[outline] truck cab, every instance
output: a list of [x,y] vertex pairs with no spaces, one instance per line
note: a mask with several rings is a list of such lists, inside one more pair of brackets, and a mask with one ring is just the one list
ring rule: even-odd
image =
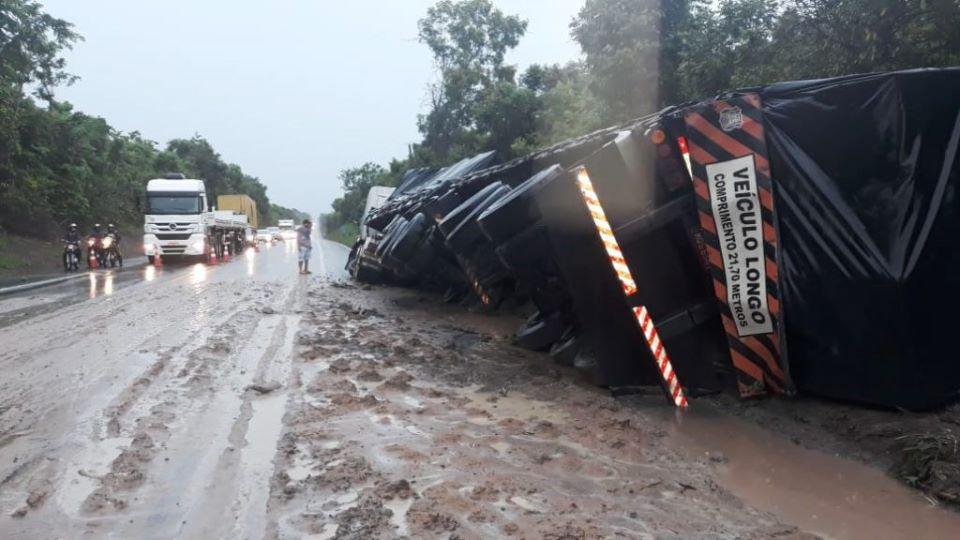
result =
[[207,215],[208,201],[204,181],[195,179],[176,178],[150,179],[147,184],[144,213],[144,253],[152,263],[156,256],[203,256],[207,254]]

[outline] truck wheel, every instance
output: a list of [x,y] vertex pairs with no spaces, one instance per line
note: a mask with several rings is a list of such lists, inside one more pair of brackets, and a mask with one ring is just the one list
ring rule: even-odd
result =
[[471,214],[472,210],[478,205],[486,200],[494,191],[503,186],[502,182],[495,182],[480,190],[445,216],[438,226],[445,238],[449,236],[457,226],[459,226],[467,216]]
[[535,197],[542,188],[563,174],[563,170],[558,166],[553,166],[538,173],[514,188],[509,194],[495,202],[482,212],[477,218],[480,226],[486,236],[496,244],[500,244],[539,220],[540,216],[539,211],[535,203]]
[[424,214],[420,213],[413,217],[409,222],[405,229],[397,233],[398,237],[392,249],[391,253],[393,257],[403,260],[410,258],[415,252],[422,240],[427,227],[427,220]]
[[561,337],[563,330],[563,325],[561,320],[560,313],[554,313],[544,316],[538,312],[530,317],[524,326],[517,332],[517,342],[521,347],[532,350],[544,350],[549,347]]
[[147,258],[148,264],[153,265],[155,264],[156,257],[152,255],[148,255]]
[[466,251],[480,240],[485,238],[477,221],[477,217],[486,209],[500,200],[510,192],[510,188],[506,186],[502,186],[495,190],[485,199],[476,206],[465,218],[447,237],[447,241],[452,250],[456,252]]
[[571,367],[573,366],[579,349],[578,344],[577,336],[574,330],[570,327],[563,335],[560,340],[555,343],[551,346],[549,354],[554,361],[560,365]]

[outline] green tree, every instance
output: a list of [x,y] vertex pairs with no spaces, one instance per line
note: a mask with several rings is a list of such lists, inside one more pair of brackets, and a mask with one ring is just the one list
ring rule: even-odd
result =
[[359,224],[365,206],[367,194],[372,186],[379,185],[385,185],[389,186],[396,185],[395,178],[391,176],[389,172],[381,166],[370,161],[360,166],[344,170],[338,175],[344,195],[333,202],[333,208],[335,212],[333,227],[346,223]]
[[[515,68],[504,64],[505,53],[518,44],[527,27],[526,21],[496,9],[489,0],[442,0],[428,9],[426,16],[418,22],[419,38],[433,54],[441,80],[430,88],[430,111],[418,119],[418,126],[424,138],[422,156],[436,164],[442,164],[481,150],[491,136],[489,129],[494,126],[504,127],[489,106],[504,103],[523,109],[523,96],[513,88],[496,88],[500,84],[514,85]],[[497,132],[495,144],[508,148],[501,140],[511,136]]]
[[29,83],[38,83],[37,95],[45,99],[52,97],[51,89],[55,86],[73,81],[74,77],[64,71],[65,61],[60,54],[64,48],[69,48],[81,37],[73,31],[73,25],[44,12],[40,3],[32,0],[4,0],[0,5],[0,76],[2,82],[20,90]]

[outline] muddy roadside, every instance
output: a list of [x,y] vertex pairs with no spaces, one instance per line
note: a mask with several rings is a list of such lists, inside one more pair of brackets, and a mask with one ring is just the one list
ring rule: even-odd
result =
[[719,395],[708,398],[709,402],[720,410],[754,424],[790,440],[793,444],[855,460],[882,471],[906,485],[919,491],[933,504],[941,504],[960,513],[960,403],[942,410],[923,413],[882,410],[806,397],[790,399],[776,398],[742,401],[730,395]]
[[[419,537],[432,538],[522,537],[527,538],[747,538],[888,537],[917,532],[931,538],[947,538],[960,523],[960,517],[936,508],[862,465],[833,458],[822,465],[827,479],[852,464],[852,488],[863,495],[865,513],[847,516],[843,500],[825,499],[823,509],[765,508],[766,492],[730,482],[741,456],[726,456],[715,440],[683,442],[703,418],[678,419],[656,394],[615,399],[574,371],[554,365],[547,356],[524,351],[512,345],[513,320],[470,313],[409,291],[319,283],[309,294],[289,384],[290,397],[271,485],[268,537],[290,538],[311,534],[323,538]],[[827,431],[817,440],[786,423],[764,427],[764,416],[748,413],[763,402],[746,405],[718,397],[704,402],[714,413],[741,419],[754,440],[783,439],[782,460],[771,468],[809,458],[804,441],[812,448],[840,451],[844,440]],[[899,508],[889,519],[918,518],[923,527],[893,530],[883,517],[889,506]],[[871,490],[884,494],[882,500],[872,499]],[[816,420],[802,424],[815,432]]]

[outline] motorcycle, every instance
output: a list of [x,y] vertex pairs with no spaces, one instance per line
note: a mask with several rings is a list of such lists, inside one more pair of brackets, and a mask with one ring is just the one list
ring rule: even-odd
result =
[[95,236],[91,236],[86,239],[87,247],[87,264],[88,268],[92,268],[103,267],[104,265],[103,251],[101,247],[101,240]]
[[64,267],[66,272],[77,271],[79,268],[79,262],[81,255],[81,249],[78,241],[65,241],[63,256],[63,261]]
[[103,267],[110,267],[123,266],[123,261],[115,235],[111,233],[105,236],[101,241],[102,263]]

